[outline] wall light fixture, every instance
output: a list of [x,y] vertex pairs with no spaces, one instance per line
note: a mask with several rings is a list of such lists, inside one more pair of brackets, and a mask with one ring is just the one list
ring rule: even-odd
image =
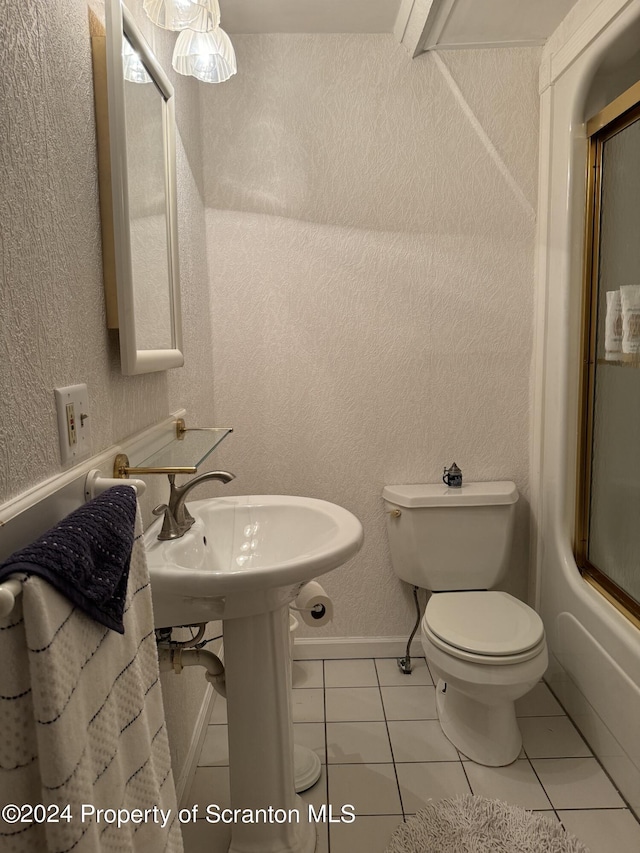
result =
[[174,31],[181,31],[187,28],[207,31],[220,25],[220,10],[218,0],[144,0],[143,7],[147,15],[154,24],[162,28]]
[[237,66],[234,48],[226,32],[218,26],[210,31],[204,32],[194,31],[189,29],[181,31],[178,36],[174,50],[172,64],[174,69],[179,73],[193,76],[202,82],[217,83],[226,81],[237,72]]
[[172,64],[174,70],[181,74],[194,77],[203,82],[218,83],[226,81],[238,71],[234,48],[226,32],[220,28],[220,13],[219,0],[144,0],[143,6],[150,20],[159,27],[179,32],[173,53]]
[[130,82],[137,83],[149,83],[153,82],[152,78],[149,74],[140,56],[125,36],[122,41],[123,46],[122,53],[124,79]]

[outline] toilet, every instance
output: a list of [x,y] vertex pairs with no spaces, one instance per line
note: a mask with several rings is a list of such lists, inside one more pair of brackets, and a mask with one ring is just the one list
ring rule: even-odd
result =
[[383,493],[387,515],[387,528],[394,572],[405,582],[432,591],[421,624],[423,649],[432,673],[437,677],[436,706],[441,728],[449,740],[467,757],[480,764],[497,767],[512,763],[521,752],[522,740],[513,704],[539,682],[549,663],[543,624],[538,614],[525,603],[504,592],[493,589],[507,573],[518,493],[513,481],[465,483],[459,489],[440,484],[384,486]]

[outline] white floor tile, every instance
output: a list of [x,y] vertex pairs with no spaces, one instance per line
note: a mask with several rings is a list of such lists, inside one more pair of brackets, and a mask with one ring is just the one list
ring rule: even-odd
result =
[[227,725],[208,725],[199,761],[199,766],[223,766],[229,764],[228,740],[227,729]]
[[422,657],[412,658],[412,665],[413,669],[411,673],[407,675],[400,670],[398,666],[397,659],[391,658],[375,659],[375,665],[377,670],[380,686],[410,686],[429,685],[433,686],[433,681],[426,664],[426,660]]
[[474,795],[484,796],[491,799],[498,799],[531,810],[542,810],[549,809],[551,804],[528,760],[517,760],[507,767],[487,767],[471,762],[465,763],[465,769]]
[[531,716],[561,716],[565,714],[563,709],[550,690],[544,682],[539,682],[530,692],[516,701],[515,704],[516,712],[518,717]]
[[318,823],[316,828],[317,836],[317,841],[315,853],[329,853],[329,827],[328,823]]
[[394,760],[398,762],[413,762],[458,760],[458,753],[456,749],[444,735],[437,720],[427,720],[425,721],[389,721],[388,726]]
[[328,660],[324,662],[325,686],[329,688],[348,687],[378,687],[376,668],[372,659],[355,659],[353,660]]
[[[408,676],[401,672],[394,658],[333,661],[294,661],[292,700],[295,742],[315,750],[323,762],[322,775],[316,785],[302,794],[303,802],[317,809],[331,801],[335,818],[344,804],[354,804],[358,815],[354,824],[318,822],[318,853],[383,853],[402,814],[400,787],[406,814],[412,814],[431,799],[471,793],[512,803],[556,819],[555,807],[568,831],[579,837],[595,853],[624,853],[640,850],[640,826],[545,683],[541,683],[515,704],[525,747],[520,760],[504,768],[487,768],[463,758],[442,733],[435,709],[435,689],[424,658],[413,658],[414,672]],[[209,824],[204,818],[207,804],[230,806],[226,702],[217,696],[195,776],[184,807],[198,806],[201,820],[182,825],[186,853],[227,853],[231,827]]]
[[323,723],[293,723],[294,743],[303,746],[307,747],[317,753],[323,764],[326,763],[325,736],[325,727]]
[[346,688],[327,688],[325,692],[326,708],[326,719],[333,722],[342,721],[371,721],[384,720],[384,715],[379,687],[356,687]]
[[396,768],[403,806],[405,814],[413,814],[423,808],[429,800],[434,800],[461,795],[471,794],[471,790],[461,763],[457,762],[429,762],[427,763],[405,763],[397,764]]
[[231,838],[231,826],[227,824],[211,824],[204,820],[198,820],[195,824],[182,824],[182,833],[185,853],[220,853],[227,853]]
[[350,805],[355,807],[357,816],[381,814],[389,814],[402,815],[402,811],[395,772],[393,764],[328,764],[329,800],[336,815],[340,813],[343,806]]
[[[231,839],[232,824],[212,824],[204,820],[199,820],[194,824],[182,824],[182,831],[185,853],[227,853]],[[328,853],[328,826],[320,822],[316,827],[318,838],[315,853]]]
[[565,759],[533,759],[531,762],[554,808],[559,809],[619,808],[624,808],[624,803],[595,758],[567,758]]
[[[316,820],[317,842],[315,853],[328,853],[329,849],[329,823],[327,810],[323,813],[320,809],[328,803],[328,782],[327,778],[326,767],[323,767],[320,779],[313,787],[301,793],[300,795],[307,809],[311,805],[314,809],[317,816]],[[311,817],[307,811],[307,816]]]
[[331,853],[384,853],[384,852],[395,829],[402,818],[398,816],[363,816],[357,818],[353,824],[334,824],[330,827]]
[[522,735],[524,748],[528,758],[551,758],[582,757],[591,756],[591,751],[568,717],[564,716],[554,717],[521,717],[518,721]]
[[294,723],[299,722],[324,722],[324,691],[319,688],[292,689],[292,715]]
[[391,762],[392,758],[387,728],[385,722],[328,722],[326,726],[327,748],[327,760],[328,764],[339,763],[386,763]]
[[382,699],[387,720],[414,720],[437,719],[437,715],[435,699],[435,688],[430,686],[386,686],[381,688]]
[[429,666],[428,661],[427,663],[427,667],[429,670],[431,679],[432,679],[433,685],[437,687],[439,679],[439,675],[438,677],[434,672],[429,669]]
[[230,807],[229,778],[229,767],[197,767],[195,775],[186,802],[187,807],[198,805],[199,809],[197,817],[204,818],[206,807],[210,804],[217,804],[224,808]]
[[559,812],[559,816],[567,831],[573,834],[589,847],[591,853],[625,853],[640,850],[640,825],[630,811],[626,809],[612,809],[608,810],[596,809],[594,810],[563,810]]
[[304,660],[298,661],[294,660],[292,664],[292,686],[295,688],[321,688],[324,686],[323,677],[323,661],[319,660]]
[[538,810],[530,810],[545,817],[552,821],[560,822],[556,812],[554,810],[544,809],[540,809]]

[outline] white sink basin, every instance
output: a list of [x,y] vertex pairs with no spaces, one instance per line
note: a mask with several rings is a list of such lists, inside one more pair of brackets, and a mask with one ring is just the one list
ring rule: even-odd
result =
[[302,584],[345,563],[360,549],[363,538],[362,526],[358,519],[344,508],[325,501],[303,497],[266,495],[208,499],[189,502],[189,509],[196,522],[181,539],[158,542],[159,522],[154,523],[145,534],[156,627],[165,627],[242,617],[276,609],[292,600]]

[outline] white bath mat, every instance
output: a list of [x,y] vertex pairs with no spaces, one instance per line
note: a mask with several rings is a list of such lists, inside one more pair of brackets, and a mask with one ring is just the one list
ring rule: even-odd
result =
[[492,800],[477,796],[460,796],[431,803],[396,828],[385,853],[589,853],[588,848],[574,836],[567,833],[559,822],[498,800]]

